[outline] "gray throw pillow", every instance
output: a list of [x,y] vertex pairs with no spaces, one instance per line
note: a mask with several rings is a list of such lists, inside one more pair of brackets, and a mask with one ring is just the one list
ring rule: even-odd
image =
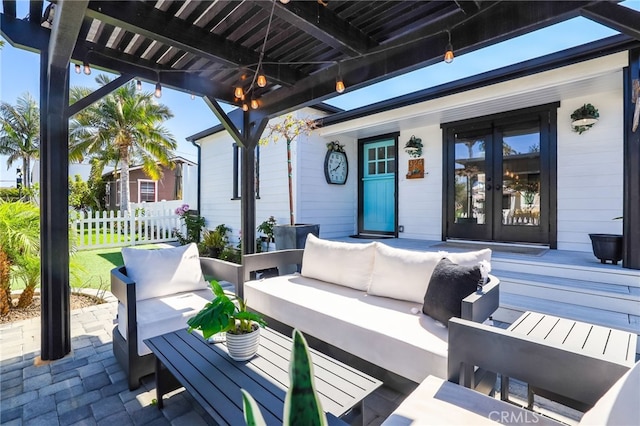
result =
[[436,266],[431,277],[424,299],[423,310],[424,313],[446,325],[451,317],[461,317],[461,303],[464,298],[476,291],[478,283],[481,279],[481,272],[478,266],[469,267],[456,264],[447,259],[442,259]]

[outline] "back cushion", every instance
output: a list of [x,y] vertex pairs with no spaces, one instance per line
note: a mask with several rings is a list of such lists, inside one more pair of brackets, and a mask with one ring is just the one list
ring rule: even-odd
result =
[[122,248],[122,254],[126,269],[127,276],[136,283],[136,299],[141,300],[159,297],[189,291],[196,291],[210,288],[204,279],[200,265],[198,249],[195,242],[187,245],[174,248],[159,249],[155,250],[127,248]]
[[597,402],[590,410],[586,412],[580,421],[579,425],[629,425],[638,424],[640,417],[640,405],[637,398],[640,394],[640,362],[638,362],[613,385]]
[[464,266],[476,266],[481,261],[486,260],[487,262],[491,262],[491,257],[492,253],[491,249],[487,248],[481,250],[468,252],[456,253],[447,253],[445,257],[453,262],[453,263]]
[[379,243],[376,248],[376,253],[371,283],[368,294],[419,303],[423,302],[429,281],[435,267],[442,258],[444,253],[428,252],[422,252],[393,248]]
[[369,287],[374,260],[376,243],[358,244],[330,241],[321,239],[309,234],[307,238],[303,256],[301,275],[339,285],[365,291]]

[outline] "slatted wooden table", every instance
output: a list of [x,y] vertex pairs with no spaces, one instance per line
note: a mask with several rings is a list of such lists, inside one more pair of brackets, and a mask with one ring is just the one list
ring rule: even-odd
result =
[[[635,362],[637,335],[624,331],[540,313],[527,311],[516,320],[507,330],[517,334],[540,339],[553,346],[588,355],[605,360],[632,367]],[[582,406],[571,401],[567,401],[550,392],[540,389],[529,387],[528,398],[528,409],[533,408],[533,394],[538,394],[558,401],[583,411],[590,407]],[[502,399],[508,399],[508,378],[503,378],[501,387]],[[601,368],[607,368],[607,364],[603,363]]]
[[[281,425],[285,394],[289,383],[288,371],[292,342],[290,338],[267,328],[261,330],[260,344],[258,355],[248,362],[234,362],[228,355],[224,344],[207,344],[198,333],[189,334],[185,329],[155,337],[144,341],[156,356],[156,382],[158,406],[163,409],[162,396],[182,386],[198,401],[216,424],[225,425],[244,424],[242,400],[240,388],[247,390],[259,404],[267,424]],[[330,422],[332,416],[341,417],[358,405],[361,409],[364,398],[380,386],[382,382],[319,352],[311,350],[316,386],[324,410],[329,414]]]

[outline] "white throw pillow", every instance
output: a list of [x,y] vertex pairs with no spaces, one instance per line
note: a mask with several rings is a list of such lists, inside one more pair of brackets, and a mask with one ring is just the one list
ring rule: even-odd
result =
[[324,240],[309,234],[306,241],[302,263],[301,275],[335,284],[353,288],[359,290],[366,291],[369,285],[374,262],[375,250],[375,242],[365,244],[359,243],[347,243]]
[[638,399],[640,392],[640,362],[638,362],[611,387],[581,419],[579,425],[627,425],[638,424],[640,417],[640,405]]
[[485,260],[490,263],[491,261],[492,252],[490,248],[486,248],[481,250],[468,252],[456,253],[447,253],[446,258],[450,260],[450,261],[459,265],[472,267],[478,265],[479,262]]
[[145,249],[123,248],[122,254],[126,269],[127,276],[136,283],[136,299],[141,300],[169,295],[189,291],[195,291],[209,288],[208,284],[204,279],[200,265],[198,249],[195,242],[181,247],[151,250]]
[[435,252],[421,252],[395,248],[390,247],[384,244],[377,244],[371,284],[367,292],[372,295],[388,297],[422,304],[424,299],[431,276],[435,267],[442,258],[444,254]]

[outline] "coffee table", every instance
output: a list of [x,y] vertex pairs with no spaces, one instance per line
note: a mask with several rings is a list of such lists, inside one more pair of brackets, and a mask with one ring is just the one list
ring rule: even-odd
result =
[[[229,358],[225,344],[207,344],[199,333],[189,334],[185,329],[144,340],[156,357],[156,383],[158,407],[163,408],[163,395],[183,386],[204,409],[216,424],[244,425],[243,408],[240,388],[247,390],[259,404],[267,424],[282,425],[282,414],[286,392],[289,385],[288,371],[292,342],[290,338],[268,328],[262,328],[258,355],[249,361],[237,362]],[[346,416],[354,406],[361,409],[364,398],[381,386],[382,382],[313,349],[311,353],[316,386],[323,409],[329,414],[327,418]]]

